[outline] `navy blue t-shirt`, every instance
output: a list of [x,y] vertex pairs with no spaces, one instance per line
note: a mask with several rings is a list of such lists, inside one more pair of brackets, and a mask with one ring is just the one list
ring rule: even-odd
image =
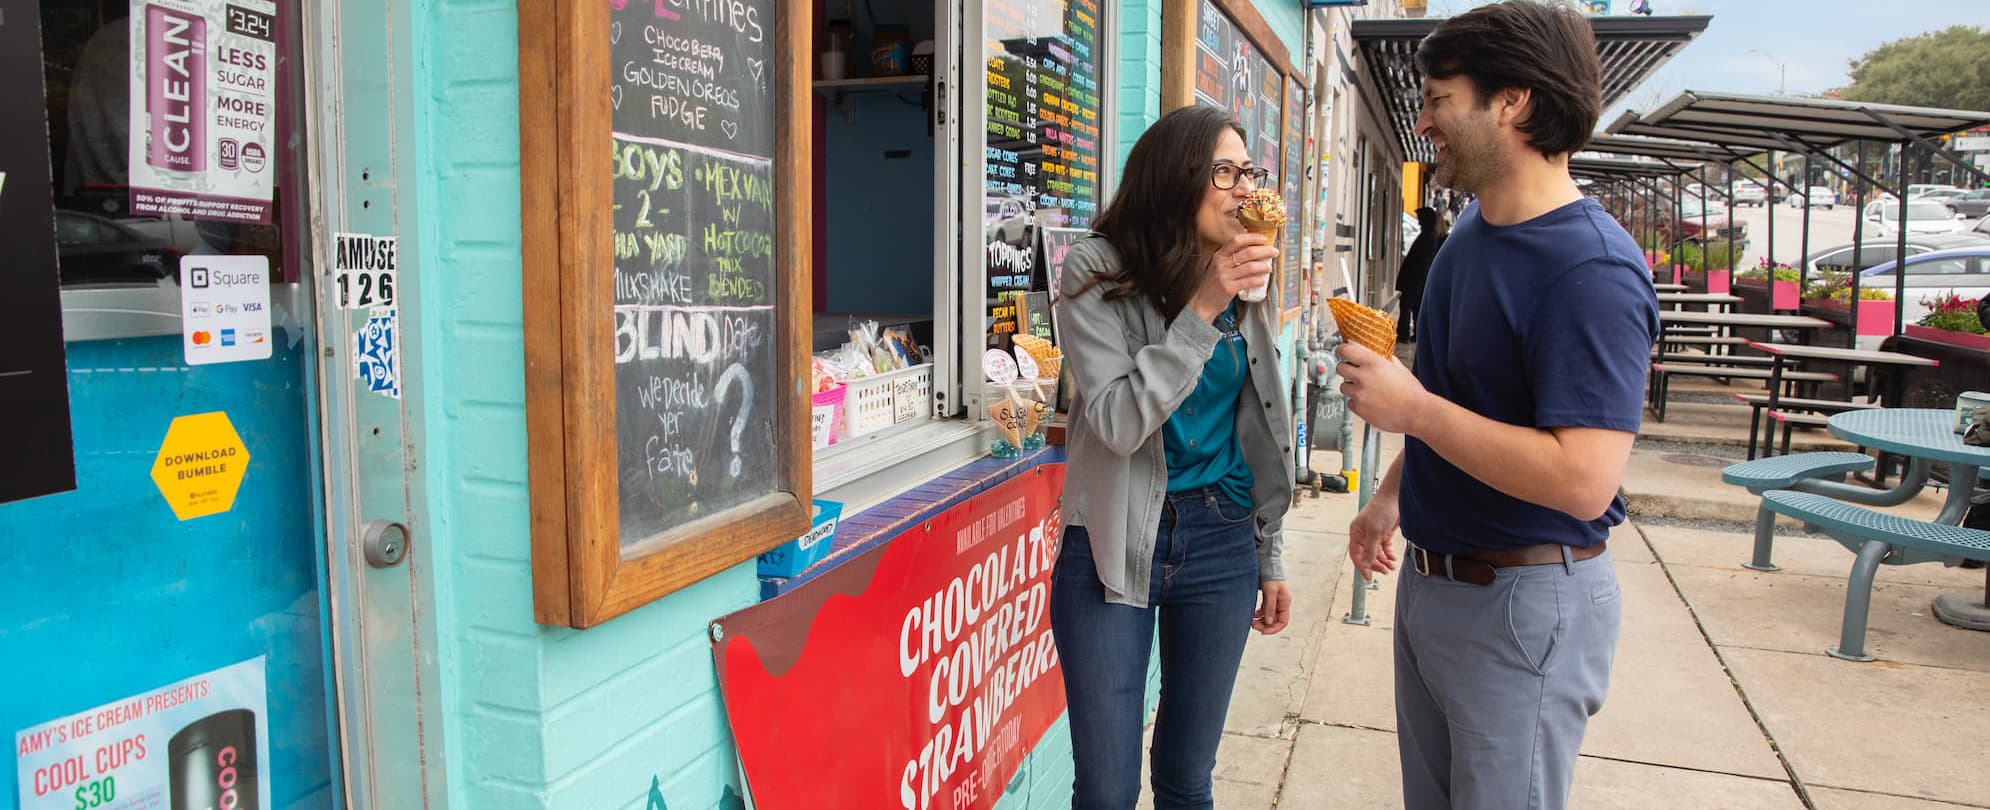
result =
[[[1529,427],[1594,427],[1635,433],[1640,425],[1650,352],[1658,333],[1658,307],[1648,271],[1636,242],[1593,200],[1583,199],[1522,223],[1498,227],[1482,221],[1476,202],[1465,210],[1434,260],[1420,314],[1414,369],[1416,377],[1432,392],[1488,419]],[[1400,490],[1402,535],[1432,552],[1463,554],[1547,543],[1586,547],[1601,541],[1626,513],[1620,496],[1599,520],[1587,521],[1506,495],[1459,470],[1418,439],[1407,438]]]

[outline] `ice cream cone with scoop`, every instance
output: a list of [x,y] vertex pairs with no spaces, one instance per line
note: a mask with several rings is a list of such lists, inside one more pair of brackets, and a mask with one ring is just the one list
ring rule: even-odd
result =
[[[1255,189],[1247,193],[1238,211],[1238,219],[1247,231],[1265,236],[1276,244],[1278,232],[1286,222],[1285,203],[1277,192],[1266,189]],[[1250,302],[1264,301],[1268,291],[1268,284],[1245,289],[1238,294],[1239,299]]]
[[1327,303],[1343,340],[1363,346],[1385,357],[1392,357],[1396,339],[1396,320],[1383,312],[1344,298],[1329,298]]

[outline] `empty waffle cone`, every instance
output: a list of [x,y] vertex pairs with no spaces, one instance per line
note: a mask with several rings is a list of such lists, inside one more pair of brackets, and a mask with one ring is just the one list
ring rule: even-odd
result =
[[1060,376],[1061,370],[1061,356],[1037,358],[1039,372],[1038,379],[1054,379]]
[[1363,346],[1385,357],[1392,356],[1396,340],[1396,320],[1382,312],[1348,299],[1330,298],[1327,302],[1343,339]]

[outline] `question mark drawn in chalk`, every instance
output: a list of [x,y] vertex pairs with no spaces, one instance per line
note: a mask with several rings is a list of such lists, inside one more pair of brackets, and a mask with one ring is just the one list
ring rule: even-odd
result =
[[741,391],[741,403],[730,432],[730,441],[733,454],[729,469],[731,476],[737,477],[741,474],[742,462],[739,454],[741,439],[753,401],[753,390],[751,381],[744,366],[735,362],[723,372],[714,389],[714,401],[723,406],[725,395],[734,380],[737,380]]

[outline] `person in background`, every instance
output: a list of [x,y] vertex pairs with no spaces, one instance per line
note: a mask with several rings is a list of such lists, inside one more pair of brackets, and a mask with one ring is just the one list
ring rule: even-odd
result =
[[1150,756],[1155,809],[1213,808],[1211,773],[1248,632],[1277,633],[1289,623],[1290,597],[1281,563],[1281,527],[1293,493],[1292,421],[1275,350],[1275,305],[1240,301],[1237,293],[1268,283],[1278,252],[1264,236],[1247,233],[1236,216],[1245,194],[1269,182],[1266,170],[1251,164],[1239,122],[1219,108],[1193,106],[1167,113],[1143,134],[1128,154],[1122,184],[1087,236],[1069,249],[1060,281],[1062,346],[1076,388],[1067,431],[1068,468],[1062,504],[1066,526],[1055,569],[1049,610],[1065,685],[1074,761],[1073,807],[1131,810],[1139,799],[1146,674],[1158,622],[1161,691]]
[[1421,229],[1406,254],[1397,276],[1395,288],[1400,296],[1400,316],[1398,320],[1398,341],[1408,343],[1416,340],[1414,325],[1417,319],[1431,265],[1445,236],[1439,232],[1439,218],[1435,209],[1424,205],[1415,211]]
[[1639,246],[1597,203],[1584,197],[1568,173],[1568,156],[1586,145],[1601,111],[1601,71],[1590,23],[1565,2],[1512,0],[1473,9],[1439,23],[1415,54],[1424,81],[1417,130],[1437,146],[1436,183],[1475,195],[1433,264],[1420,313],[1413,370],[1357,345],[1342,343],[1340,372],[1349,409],[1377,429],[1404,434],[1404,449],[1350,527],[1349,554],[1362,576],[1380,576],[1398,565],[1391,537],[1399,528],[1410,545],[1394,605],[1395,698],[1404,805],[1408,810],[1559,810],[1566,807],[1586,723],[1604,703],[1618,635],[1621,597],[1605,539],[1626,514],[1618,489],[1641,420],[1647,361],[1658,332],[1658,308]]

